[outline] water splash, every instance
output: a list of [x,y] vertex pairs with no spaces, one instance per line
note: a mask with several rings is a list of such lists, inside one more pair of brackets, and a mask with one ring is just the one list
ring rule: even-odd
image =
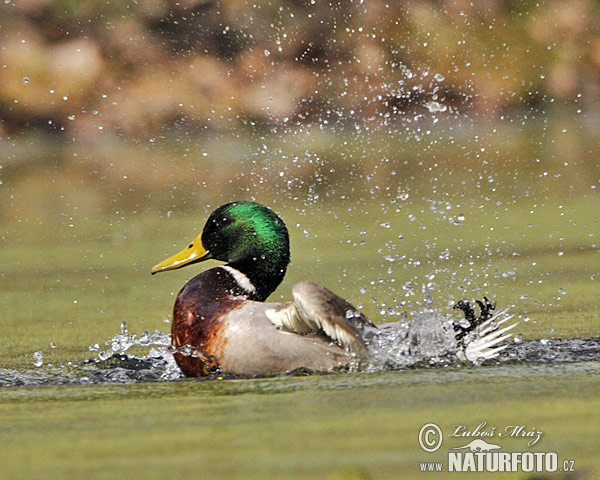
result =
[[403,321],[387,323],[379,326],[377,331],[368,338],[367,345],[372,356],[366,371],[393,370],[418,366],[443,366],[466,360],[464,349],[457,344],[455,326],[456,321],[452,317],[443,315],[433,308],[428,308],[420,312],[415,313],[409,321]]
[[[97,344],[88,347],[91,352],[97,352],[97,356],[78,364],[69,363],[65,365],[42,367],[43,361],[42,352],[35,352],[34,359],[35,370],[22,370],[0,369],[0,386],[35,386],[81,384],[124,384],[142,382],[156,382],[177,380],[184,377],[173,359],[170,335],[156,330],[152,333],[145,331],[139,334],[128,332],[125,321],[122,321],[120,332],[104,342],[105,350]],[[130,349],[141,352],[137,355],[131,354]]]
[[[142,382],[160,382],[180,380],[184,376],[175,363],[169,334],[158,331],[137,333],[129,333],[124,321],[119,332],[103,343],[104,349],[98,344],[90,345],[89,350],[96,353],[96,357],[77,364],[70,363],[61,366],[44,365],[41,351],[34,354],[35,369],[16,370],[0,368],[0,386],[31,386],[105,384],[128,384]],[[369,373],[413,367],[443,367],[464,363],[466,359],[465,348],[457,344],[454,317],[444,315],[431,306],[414,314],[411,319],[384,324],[367,334],[366,342],[372,357],[369,364],[364,370]],[[496,365],[507,364],[537,364],[550,365],[566,363],[586,363],[600,360],[600,338],[555,340],[547,339],[524,341],[517,335],[497,357],[483,363]]]

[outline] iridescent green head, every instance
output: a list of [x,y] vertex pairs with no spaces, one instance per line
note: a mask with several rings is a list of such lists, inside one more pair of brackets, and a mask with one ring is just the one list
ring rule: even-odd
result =
[[259,298],[268,296],[282,280],[290,260],[288,231],[280,217],[267,207],[254,202],[240,201],[226,204],[216,209],[210,216],[205,225],[202,233],[182,251],[160,263],[152,269],[152,273],[175,269],[211,258],[227,262],[229,266],[235,268],[245,274],[256,288]]
[[245,201],[226,203],[211,214],[204,227],[202,235],[202,242],[205,248],[211,252],[213,258],[235,264],[269,259],[279,263],[284,261],[286,266],[289,261],[289,237],[287,229],[280,217],[267,207],[257,203]]

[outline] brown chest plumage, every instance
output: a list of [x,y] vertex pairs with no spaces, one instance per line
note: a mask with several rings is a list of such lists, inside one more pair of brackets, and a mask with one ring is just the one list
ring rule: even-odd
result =
[[226,314],[240,307],[249,296],[238,284],[228,271],[220,267],[216,267],[200,274],[189,281],[179,293],[174,306],[172,329],[172,344],[177,350],[174,356],[179,367],[186,376],[205,376],[216,371],[226,342],[223,331]]

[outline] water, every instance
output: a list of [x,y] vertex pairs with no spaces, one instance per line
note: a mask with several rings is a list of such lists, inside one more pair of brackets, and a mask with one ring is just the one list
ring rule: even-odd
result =
[[[35,386],[81,384],[121,384],[177,380],[183,377],[170,351],[170,335],[156,330],[152,333],[144,332],[140,335],[128,332],[124,321],[121,326],[121,332],[104,342],[105,349],[101,349],[98,344],[89,347],[90,351],[97,352],[97,356],[78,364],[71,363],[55,366],[38,367],[39,356],[35,356],[35,369],[25,370],[0,369],[0,386]],[[135,347],[140,347],[148,351],[144,355],[138,356],[126,352]]]
[[[579,369],[584,369],[600,360],[600,338],[521,341],[519,337],[512,339],[494,359],[469,363],[465,357],[465,350],[457,343],[452,319],[432,309],[427,309],[414,315],[410,321],[402,321],[381,325],[378,332],[367,337],[367,344],[372,356],[370,364],[360,369],[369,373],[406,369],[475,365],[480,362],[494,370],[507,364],[552,366],[570,364]],[[119,332],[104,342],[102,348],[98,343],[89,347],[91,352],[97,352],[96,356],[78,364],[69,363],[57,366],[43,364],[42,352],[36,352],[33,359],[35,368],[18,370],[10,369],[0,369],[0,387],[105,384],[127,384],[143,382],[164,382],[181,380],[183,376],[174,360],[169,334],[158,331],[137,333],[129,333],[124,321]],[[232,375],[216,375],[205,379],[239,378]],[[131,354],[130,349],[143,350],[142,354]],[[306,371],[297,371],[289,375],[305,375]],[[469,341],[475,341],[473,335]],[[501,312],[493,318],[501,316]]]
[[367,343],[372,356],[368,371],[394,370],[419,365],[442,365],[454,363],[465,359],[459,352],[452,325],[452,320],[431,309],[416,314],[408,321],[402,321],[381,325],[377,335],[370,338]]

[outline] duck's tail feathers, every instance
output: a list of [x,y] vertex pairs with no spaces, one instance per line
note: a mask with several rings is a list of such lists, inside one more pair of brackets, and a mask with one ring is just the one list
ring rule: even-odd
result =
[[[518,325],[518,322],[512,323],[500,329],[501,325],[505,324],[514,318],[514,315],[506,315],[507,310],[502,310],[480,325],[466,342],[465,355],[468,360],[474,362],[496,358],[502,350],[508,347],[507,341],[512,335],[512,333],[507,333]],[[497,318],[504,315],[502,319]]]

